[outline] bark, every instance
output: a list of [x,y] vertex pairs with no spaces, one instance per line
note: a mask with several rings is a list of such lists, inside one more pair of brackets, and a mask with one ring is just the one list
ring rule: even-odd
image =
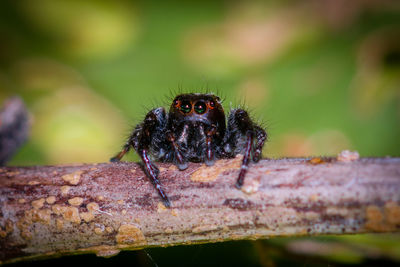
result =
[[124,249],[139,249],[147,247],[216,242],[239,239],[254,239],[278,236],[288,236],[400,231],[400,158],[356,158],[347,157],[329,158],[264,160],[250,166],[242,191],[234,187],[242,158],[238,157],[230,160],[220,160],[212,167],[191,163],[186,171],[179,171],[174,165],[160,164],[160,179],[172,202],[172,208],[168,209],[163,206],[158,195],[137,163],[105,163],[89,165],[64,166],[0,167],[0,261],[4,263],[27,259],[93,252],[100,256],[112,256]]

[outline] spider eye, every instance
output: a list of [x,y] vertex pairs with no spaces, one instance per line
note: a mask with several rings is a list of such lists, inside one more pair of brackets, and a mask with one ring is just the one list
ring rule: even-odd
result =
[[201,114],[205,113],[206,109],[206,105],[203,101],[199,101],[195,104],[194,108],[195,112],[199,114]]
[[180,106],[180,110],[184,113],[189,113],[191,111],[192,107],[190,102],[188,101],[182,101],[181,105]]
[[210,107],[214,108],[215,106],[215,102],[211,100],[209,103]]

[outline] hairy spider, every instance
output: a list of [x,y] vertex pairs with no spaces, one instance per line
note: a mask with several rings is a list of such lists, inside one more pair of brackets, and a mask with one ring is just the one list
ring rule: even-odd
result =
[[161,197],[166,207],[170,207],[170,202],[158,179],[159,170],[152,160],[163,162],[174,162],[181,171],[188,167],[187,162],[204,162],[209,166],[213,165],[215,159],[228,158],[234,157],[238,154],[243,154],[242,166],[236,184],[237,189],[242,187],[252,154],[253,162],[258,162],[261,156],[262,148],[267,137],[266,131],[252,121],[246,111],[242,109],[232,109],[228,116],[227,124],[220,98],[212,94],[189,93],[176,96],[171,105],[168,114],[163,107],[156,108],[147,113],[143,122],[136,126],[120,152],[109,161],[114,162],[118,161],[133,147],[142,159],[145,171]]

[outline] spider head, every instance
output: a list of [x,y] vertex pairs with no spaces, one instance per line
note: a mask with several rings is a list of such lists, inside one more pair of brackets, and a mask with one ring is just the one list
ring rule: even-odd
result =
[[176,119],[182,121],[198,121],[206,123],[206,124],[225,125],[225,117],[223,108],[219,97],[212,94],[194,94],[183,94],[176,96],[171,105],[170,110],[170,115]]

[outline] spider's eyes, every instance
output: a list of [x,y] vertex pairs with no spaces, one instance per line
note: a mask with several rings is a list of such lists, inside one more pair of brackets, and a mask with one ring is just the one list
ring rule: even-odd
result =
[[203,101],[199,101],[195,104],[194,108],[195,112],[199,114],[201,114],[205,113],[206,109],[206,105]]
[[189,113],[191,111],[192,107],[190,102],[188,101],[182,101],[181,105],[180,106],[180,110],[184,113]]
[[216,107],[215,106],[215,102],[211,100],[209,103],[209,106],[212,108]]

